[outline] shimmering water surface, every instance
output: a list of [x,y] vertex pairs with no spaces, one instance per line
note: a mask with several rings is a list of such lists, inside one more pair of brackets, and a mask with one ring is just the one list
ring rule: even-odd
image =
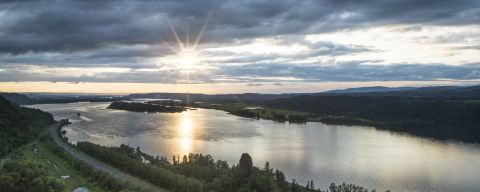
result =
[[394,191],[480,191],[480,146],[451,142],[440,142],[382,131],[370,127],[350,126],[334,126],[313,122],[302,124],[280,123],[268,120],[257,120],[238,117],[216,110],[201,109],[179,113],[165,113],[147,114],[106,109],[109,103],[73,103],[69,104],[50,104],[29,106],[51,112],[56,119],[69,118],[73,123],[65,128],[69,140],[73,142],[86,141],[109,146],[117,146],[123,143],[134,147],[138,146],[148,154],[168,156],[196,153],[212,154],[216,159],[226,160],[232,163],[237,163],[242,152],[247,152],[252,156],[255,165],[262,167],[267,160],[273,167],[282,170],[289,179],[294,179],[301,184],[305,184],[309,180],[314,179],[316,186],[325,189],[331,182],[342,183],[340,182],[352,183],[380,190],[390,189]]

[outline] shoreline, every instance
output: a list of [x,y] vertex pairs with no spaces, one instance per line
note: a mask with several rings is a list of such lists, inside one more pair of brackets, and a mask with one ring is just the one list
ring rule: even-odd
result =
[[[304,124],[308,122],[317,122],[329,125],[352,126],[365,126],[372,127],[378,130],[387,131],[399,134],[426,139],[430,139],[441,142],[454,142],[475,145],[480,145],[480,141],[478,139],[464,138],[469,135],[455,135],[459,133],[457,132],[454,134],[450,134],[445,131],[437,133],[434,135],[431,134],[430,129],[435,129],[439,125],[433,125],[424,121],[394,121],[390,122],[369,120],[368,119],[342,116],[315,116],[314,114],[310,114],[307,116],[305,121],[291,121],[287,119],[278,120],[278,119],[267,118],[260,116],[247,116],[239,114],[227,109],[221,108],[208,107],[197,105],[196,108],[220,110],[232,115],[245,118],[269,120],[281,123],[287,122],[297,124]],[[290,112],[303,113],[305,112],[294,111]],[[270,109],[273,110],[284,110],[282,109]]]

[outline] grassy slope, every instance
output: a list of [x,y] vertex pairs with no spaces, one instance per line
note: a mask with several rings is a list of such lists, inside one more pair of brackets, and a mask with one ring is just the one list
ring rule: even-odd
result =
[[[15,104],[9,102],[0,96],[0,131],[0,147],[9,146],[8,150],[3,150],[4,153],[0,153],[0,177],[6,162],[15,162],[20,163],[22,167],[29,165],[36,165],[32,167],[38,167],[46,170],[46,175],[40,177],[52,180],[61,181],[65,187],[65,191],[72,191],[76,188],[82,186],[86,187],[92,191],[105,191],[96,186],[87,178],[83,176],[77,171],[73,169],[72,165],[67,162],[63,159],[52,152],[52,144],[47,134],[48,128],[51,128],[49,124],[53,122],[53,118],[50,114],[34,109],[20,107]],[[66,176],[67,174],[70,178],[62,180],[59,176]],[[12,182],[7,178],[3,178],[5,182]],[[36,147],[37,153],[33,152]]]
[[[48,171],[48,177],[59,178],[66,175],[71,177],[62,181],[65,186],[65,191],[72,191],[76,188],[82,186],[87,188],[91,191],[96,191],[103,192],[104,190],[95,186],[90,182],[89,183],[88,178],[83,177],[75,170],[71,166],[67,164],[60,158],[53,154],[49,149],[44,141],[35,141],[18,148],[13,152],[7,155],[4,161],[11,160],[18,161],[24,163],[32,163],[41,165],[42,167],[46,167]],[[33,151],[36,146],[38,150],[38,155],[33,152]]]

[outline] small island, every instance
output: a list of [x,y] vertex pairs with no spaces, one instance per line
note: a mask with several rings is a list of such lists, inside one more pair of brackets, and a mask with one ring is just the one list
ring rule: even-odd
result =
[[174,113],[186,111],[186,107],[176,106],[170,106],[154,104],[144,103],[135,102],[115,101],[117,102],[112,102],[107,108],[111,109],[122,110],[130,111],[135,112],[141,112],[154,113],[158,112],[167,113]]

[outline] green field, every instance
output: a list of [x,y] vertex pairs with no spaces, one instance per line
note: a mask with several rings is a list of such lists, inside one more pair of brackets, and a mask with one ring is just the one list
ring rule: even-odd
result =
[[285,120],[289,120],[291,116],[300,116],[309,119],[313,115],[310,113],[302,112],[284,109],[267,108],[260,106],[253,105],[249,105],[245,103],[231,103],[213,104],[204,103],[200,104],[193,105],[196,107],[222,110],[230,113],[234,115],[244,116],[243,113],[251,113],[253,118],[270,119],[276,119],[274,115],[279,115],[285,117],[284,121]]

